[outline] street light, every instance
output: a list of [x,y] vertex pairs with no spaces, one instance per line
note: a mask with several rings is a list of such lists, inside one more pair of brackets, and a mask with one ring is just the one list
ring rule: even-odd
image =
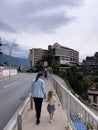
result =
[[9,50],[9,55],[12,56],[12,50],[14,46],[18,46],[15,42],[15,40],[12,44],[8,44],[10,43],[6,41],[5,45],[4,43],[3,46],[7,46]]

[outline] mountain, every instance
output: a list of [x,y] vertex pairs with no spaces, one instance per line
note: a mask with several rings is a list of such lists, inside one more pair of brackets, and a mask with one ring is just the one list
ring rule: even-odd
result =
[[29,66],[29,60],[25,58],[14,57],[7,55],[4,54],[0,55],[0,63],[8,62],[7,63],[8,65],[12,65],[18,67],[22,68],[21,69],[25,68]]

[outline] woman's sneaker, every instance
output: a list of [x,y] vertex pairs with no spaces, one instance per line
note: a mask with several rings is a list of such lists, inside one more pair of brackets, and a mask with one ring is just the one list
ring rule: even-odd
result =
[[40,122],[40,120],[37,120],[36,122],[37,126]]

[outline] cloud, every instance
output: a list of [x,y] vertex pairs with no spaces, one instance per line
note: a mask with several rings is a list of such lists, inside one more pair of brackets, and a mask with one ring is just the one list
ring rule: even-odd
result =
[[[49,44],[54,44],[52,43],[57,42],[63,45],[72,48],[78,51],[81,55],[85,55],[92,52],[97,49],[97,45],[98,37],[97,39],[98,31],[98,19],[97,15],[98,10],[97,6],[98,6],[97,1],[81,0],[14,0],[16,1],[8,0],[0,0],[0,36],[5,39],[11,37],[17,40],[19,44],[23,46],[22,47],[12,48],[18,50],[13,50],[12,52],[20,56],[28,54],[28,51],[25,51],[33,47],[38,48],[38,47],[43,48],[47,48]],[[25,45],[25,49],[21,51],[21,50]]]
[[[14,1],[10,0],[1,0],[0,9],[1,10],[0,17],[3,18],[4,22],[0,24],[0,27],[1,29],[6,31],[13,32],[16,30],[18,32],[37,32],[41,31],[47,33],[51,32],[55,32],[57,28],[58,28],[67,24],[73,20],[73,16],[68,16],[68,14],[66,14],[67,7],[76,7],[82,5],[83,1],[81,3],[81,0],[42,0],[38,1],[32,0],[23,0],[19,1],[19,0]],[[4,24],[3,27],[1,24]],[[61,10],[62,7],[62,12]],[[47,16],[46,14],[47,11]],[[5,25],[7,26],[4,26]]]
[[73,20],[74,20],[74,17],[68,17],[68,16],[63,13],[65,12],[58,12],[60,13],[55,13],[39,16],[37,17],[36,15],[36,17],[32,19],[32,22],[35,24],[33,26],[35,27],[36,25],[36,29],[39,31],[46,32],[46,33],[49,32],[47,33],[52,32],[54,32],[56,29],[65,24],[67,24]]
[[16,32],[12,27],[1,19],[0,20],[0,30],[3,31],[12,32],[12,33]]

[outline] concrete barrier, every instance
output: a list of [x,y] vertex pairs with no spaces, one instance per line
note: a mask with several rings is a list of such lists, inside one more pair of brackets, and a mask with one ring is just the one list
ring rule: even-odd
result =
[[31,96],[29,93],[29,95],[24,101],[22,105],[21,103],[21,105],[18,109],[10,120],[4,128],[3,130],[14,130],[14,129],[17,125],[18,130],[22,130],[22,115],[26,107],[30,101],[31,100]]

